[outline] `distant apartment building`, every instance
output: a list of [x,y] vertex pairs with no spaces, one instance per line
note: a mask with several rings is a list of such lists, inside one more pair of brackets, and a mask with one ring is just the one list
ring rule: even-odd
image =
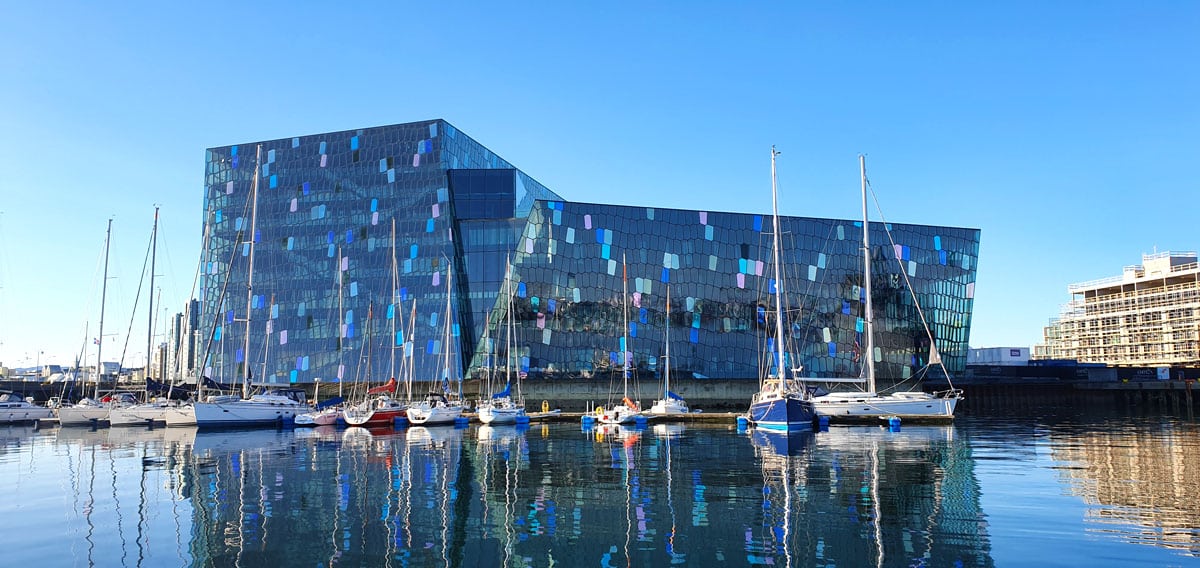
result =
[[1120,276],[1069,285],[1071,300],[1044,330],[1044,344],[1035,346],[1033,357],[1037,359],[1073,359],[1083,362],[1144,366],[1200,366],[1200,268],[1196,252],[1162,252],[1143,256],[1141,266],[1126,266]]

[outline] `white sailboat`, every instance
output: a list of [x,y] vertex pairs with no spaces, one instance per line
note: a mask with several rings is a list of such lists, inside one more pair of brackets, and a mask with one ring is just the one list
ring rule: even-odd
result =
[[342,354],[345,338],[345,321],[343,305],[343,281],[341,269],[342,259],[342,250],[339,244],[337,251],[337,258],[334,267],[334,272],[338,287],[338,304],[337,319],[338,339],[337,343],[338,395],[329,399],[323,404],[319,402],[319,390],[321,378],[314,379],[314,392],[313,409],[297,414],[294,420],[296,426],[330,426],[335,425],[342,412],[341,404],[344,400],[342,396],[343,392],[342,369]]
[[506,355],[505,372],[506,386],[501,392],[493,394],[487,399],[480,402],[477,411],[480,421],[486,424],[515,424],[519,422],[527,422],[529,419],[525,412],[525,406],[521,391],[520,378],[516,382],[516,395],[512,393],[513,386],[512,375],[514,329],[513,325],[512,280],[512,266],[508,263],[506,279],[506,295],[507,299],[506,316]]
[[451,368],[452,360],[452,346],[451,275],[451,268],[447,265],[446,291],[447,297],[443,346],[444,355],[443,376],[439,382],[439,391],[431,391],[423,401],[413,403],[408,409],[407,416],[411,424],[426,426],[454,424],[458,418],[462,416],[463,408],[460,397],[449,389],[449,383],[452,378]]
[[642,414],[638,404],[629,398],[628,386],[630,375],[631,352],[628,340],[628,309],[627,270],[625,258],[623,254],[622,263],[623,285],[623,333],[620,346],[621,350],[621,365],[623,385],[622,397],[621,401],[601,407],[597,412],[597,420],[603,424],[627,424],[635,422]]
[[782,306],[784,297],[780,255],[781,237],[777,202],[776,157],[779,153],[772,145],[771,152],[773,218],[773,258],[775,282],[775,326],[774,366],[777,374],[771,375],[768,371],[760,381],[760,390],[753,395],[747,417],[749,421],[759,428],[782,431],[812,430],[815,410],[802,382],[795,376],[788,378],[783,329],[785,325]]
[[[867,180],[865,172],[865,156],[859,156],[862,192],[863,234],[864,313],[865,359],[862,378],[824,379],[819,382],[865,384],[865,390],[854,392],[833,392],[813,398],[813,403],[820,415],[843,421],[868,420],[896,417],[903,419],[932,420],[952,420],[957,402],[961,399],[962,390],[952,389],[939,393],[928,393],[921,391],[895,391],[887,393],[878,393],[876,382],[874,336],[871,284],[871,259],[867,205]],[[949,378],[930,333],[931,350],[928,365],[938,365]],[[925,328],[928,335],[930,331],[926,323]]]
[[104,317],[107,289],[109,253],[110,249],[112,220],[110,219],[107,227],[105,246],[105,259],[102,284],[101,305],[97,346],[97,361],[93,397],[83,399],[73,405],[63,406],[57,409],[60,426],[107,426],[110,412],[114,407],[133,405],[136,401],[131,395],[125,396],[127,393],[100,397],[100,385],[103,378],[103,366],[101,356],[104,334]]
[[193,404],[197,428],[207,428],[246,425],[268,425],[292,421],[296,414],[305,410],[302,392],[296,389],[274,390],[259,394],[250,395],[250,349],[251,317],[253,297],[253,278],[259,171],[261,160],[261,145],[256,150],[256,160],[251,189],[251,217],[248,238],[247,298],[246,305],[242,395],[211,395],[203,402]]
[[671,323],[670,316],[670,289],[668,285],[666,295],[665,345],[663,358],[664,362],[663,380],[663,397],[653,403],[648,414],[661,416],[687,414],[690,410],[685,400],[680,396],[670,390],[670,327]]

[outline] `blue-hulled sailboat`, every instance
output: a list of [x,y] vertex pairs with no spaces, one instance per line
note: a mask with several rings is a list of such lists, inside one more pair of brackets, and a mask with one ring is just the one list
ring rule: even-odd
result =
[[789,378],[787,372],[783,331],[784,324],[782,305],[784,296],[780,257],[780,227],[777,200],[776,165],[775,160],[779,153],[772,145],[771,154],[773,220],[773,252],[775,287],[775,302],[774,375],[768,369],[760,381],[760,390],[753,395],[748,413],[748,420],[757,427],[770,430],[787,431],[812,430],[816,412],[802,381],[793,376]]

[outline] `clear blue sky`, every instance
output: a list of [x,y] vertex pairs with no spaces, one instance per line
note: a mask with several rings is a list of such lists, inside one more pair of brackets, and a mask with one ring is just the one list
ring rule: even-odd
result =
[[7,3],[0,18],[0,363],[10,366],[69,362],[96,330],[105,221],[115,218],[106,335],[105,360],[117,360],[128,337],[127,365],[144,361],[146,316],[131,314],[156,203],[162,205],[158,273],[164,308],[180,312],[191,289],[201,236],[204,153],[206,147],[443,117],[569,200],[732,211],[769,212],[769,145],[780,147],[780,207],[786,215],[846,218],[859,216],[857,154],[867,154],[869,175],[890,221],[980,228],[982,240],[971,341],[974,346],[1026,346],[1040,341],[1042,328],[1068,298],[1067,284],[1114,275],[1147,252],[1200,249],[1196,220],[1200,211],[1200,2],[1065,2],[651,3],[524,3],[502,7],[490,2],[270,3],[225,2]]

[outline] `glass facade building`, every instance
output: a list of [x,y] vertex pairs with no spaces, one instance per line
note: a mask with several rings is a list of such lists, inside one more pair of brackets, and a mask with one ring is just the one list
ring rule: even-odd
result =
[[[208,377],[228,381],[239,378],[247,361],[255,383],[380,382],[393,375],[427,382],[471,376],[509,361],[529,378],[598,377],[621,367],[622,343],[627,341],[633,365],[643,377],[661,374],[668,327],[674,377],[754,379],[770,364],[774,327],[770,215],[569,202],[441,119],[214,148],[207,150],[201,324]],[[875,356],[881,378],[904,379],[923,366],[930,346],[913,297],[919,302],[950,373],[962,372],[966,361],[979,237],[978,229],[871,223],[873,290],[877,332]],[[781,217],[786,337],[804,376],[856,375],[863,359],[861,221]],[[247,291],[252,213],[255,207],[252,288]],[[509,289],[515,325],[511,350],[506,339]],[[250,200],[258,147],[258,198]],[[670,288],[670,319],[666,317],[666,289]],[[243,347],[248,328],[251,339],[248,354]]]

